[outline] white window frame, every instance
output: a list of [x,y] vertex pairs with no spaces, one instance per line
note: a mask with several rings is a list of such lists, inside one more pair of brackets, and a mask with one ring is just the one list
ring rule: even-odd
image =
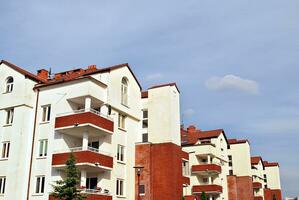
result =
[[43,140],[39,140],[39,148],[38,157],[47,157],[48,153],[48,139],[41,139]]
[[121,83],[121,104],[127,106],[128,106],[128,82],[127,78],[123,77]]
[[[13,76],[12,78],[11,76],[6,79],[6,84],[5,93],[11,93],[13,90],[14,81]],[[9,79],[12,79],[12,82],[9,82]]]
[[123,114],[119,113],[118,118],[118,127],[119,129],[126,130],[126,119],[127,117]]
[[46,182],[45,177],[44,175],[39,175],[41,176],[36,176],[35,192],[37,194],[44,194],[45,192],[45,180]]
[[46,122],[49,122],[51,118],[51,105],[43,105],[42,107],[41,105],[42,111],[41,121],[42,123]]
[[125,162],[125,146],[118,144],[117,147],[117,161],[124,162]]
[[10,109],[6,109],[6,119],[5,123],[6,125],[10,125],[13,124],[14,116],[14,108],[8,108]]
[[126,196],[125,195],[125,188],[124,188],[125,186],[124,179],[117,178],[116,183],[116,195],[122,197]]
[[1,158],[4,159],[8,159],[10,150],[10,142],[8,141],[4,142],[2,144]]
[[4,176],[0,176],[0,194],[4,194],[5,192],[6,181],[6,177]]

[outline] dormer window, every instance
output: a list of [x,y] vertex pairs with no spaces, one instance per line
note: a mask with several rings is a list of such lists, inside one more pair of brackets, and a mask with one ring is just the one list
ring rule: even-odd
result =
[[9,93],[13,91],[13,84],[14,80],[13,77],[8,77],[6,80],[6,93]]
[[128,106],[128,82],[127,78],[123,77],[125,78],[122,78],[121,87],[121,104],[126,105],[124,106]]

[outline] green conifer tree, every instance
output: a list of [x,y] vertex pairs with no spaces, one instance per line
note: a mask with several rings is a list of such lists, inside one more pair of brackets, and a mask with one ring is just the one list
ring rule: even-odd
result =
[[87,197],[84,194],[80,193],[80,192],[77,187],[79,184],[80,180],[79,171],[75,164],[75,158],[73,154],[71,154],[69,158],[66,162],[66,169],[65,171],[66,177],[64,180],[60,180],[55,182],[55,185],[53,185],[54,191],[52,194],[52,196],[60,200],[83,200]]
[[207,197],[204,191],[201,193],[200,199],[203,200],[207,200]]

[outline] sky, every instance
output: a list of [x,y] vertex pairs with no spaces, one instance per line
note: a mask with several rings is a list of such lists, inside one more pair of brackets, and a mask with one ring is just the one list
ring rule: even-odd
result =
[[192,124],[203,130],[223,128],[229,138],[246,138],[251,141],[252,155],[260,155],[266,160],[279,162],[284,196],[299,196],[299,175],[298,171],[299,161],[299,83],[299,0],[228,0],[224,1],[206,0],[178,0],[151,1],[129,0],[125,1],[97,0],[53,0],[49,1],[31,0],[23,1],[7,0],[0,3],[0,59],[7,60],[32,72],[41,68],[52,69],[53,73],[65,70],[84,67],[95,63],[98,67],[110,66],[121,63],[129,63],[144,89],[157,83],[176,82],[180,88],[182,120],[185,126]]

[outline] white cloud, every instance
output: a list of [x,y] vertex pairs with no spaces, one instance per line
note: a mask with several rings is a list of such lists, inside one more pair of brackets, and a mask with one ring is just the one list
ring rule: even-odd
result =
[[152,80],[156,80],[161,78],[164,76],[160,73],[153,73],[155,74],[150,74],[146,76],[146,80],[148,81]]
[[186,117],[192,117],[195,113],[195,111],[191,108],[187,109],[183,112],[184,113],[182,114]]
[[205,83],[205,84],[208,89],[215,90],[236,90],[244,92],[251,94],[258,94],[259,90],[259,87],[257,82],[252,80],[246,79],[233,75],[226,75],[222,77],[212,77],[208,79]]

